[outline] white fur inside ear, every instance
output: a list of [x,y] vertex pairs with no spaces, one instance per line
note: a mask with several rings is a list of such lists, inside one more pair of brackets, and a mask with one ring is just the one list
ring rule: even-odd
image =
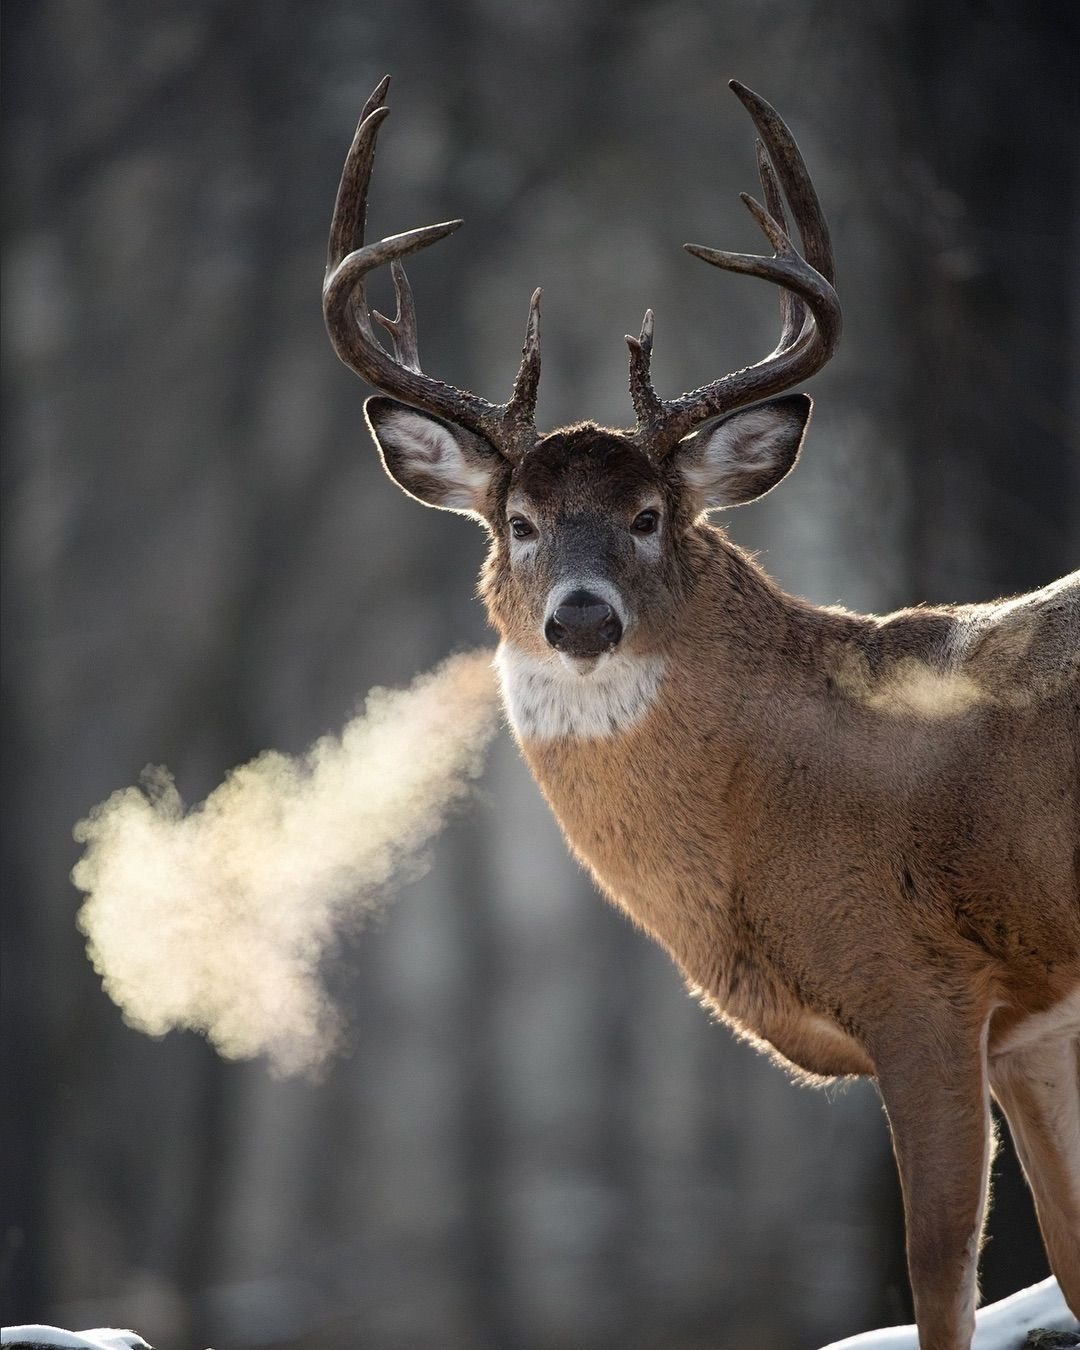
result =
[[760,472],[769,468],[775,460],[776,452],[791,433],[786,421],[778,426],[775,414],[753,410],[740,417],[726,420],[710,431],[702,432],[703,443],[696,453],[696,463],[687,466],[684,472],[687,482],[697,490],[707,492],[724,483],[733,473]]
[[437,480],[442,490],[437,505],[450,509],[477,512],[490,482],[490,473],[480,466],[469,462],[450,428],[419,413],[402,409],[392,411],[381,420],[376,432],[383,446],[400,457],[404,477],[413,473]]
[[690,488],[701,494],[707,507],[736,504],[760,495],[782,477],[793,460],[793,437],[797,445],[801,429],[789,415],[768,406],[736,414],[694,437],[698,444],[688,447],[682,468],[683,477]]

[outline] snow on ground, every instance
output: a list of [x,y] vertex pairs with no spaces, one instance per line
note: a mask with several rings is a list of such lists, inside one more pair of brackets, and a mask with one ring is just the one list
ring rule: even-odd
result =
[[[1019,1350],[1028,1332],[1034,1329],[1080,1331],[1080,1326],[1067,1307],[1056,1281],[1051,1278],[978,1311],[972,1350]],[[918,1337],[914,1326],[889,1328],[861,1334],[827,1346],[823,1350],[918,1350]]]
[[15,1327],[0,1328],[0,1345],[27,1350],[35,1350],[39,1347],[47,1347],[51,1350],[151,1350],[147,1342],[133,1331],[108,1328],[99,1328],[76,1333],[36,1323]]
[[[1037,1329],[1080,1332],[1080,1325],[1070,1312],[1054,1279],[1049,1279],[978,1311],[972,1350],[1020,1350],[1028,1332]],[[76,1333],[42,1325],[3,1328],[0,1332],[0,1345],[17,1350],[133,1350],[151,1350],[146,1341],[132,1331],[103,1328]],[[861,1334],[827,1346],[823,1350],[918,1350],[917,1332],[913,1326],[884,1329]]]

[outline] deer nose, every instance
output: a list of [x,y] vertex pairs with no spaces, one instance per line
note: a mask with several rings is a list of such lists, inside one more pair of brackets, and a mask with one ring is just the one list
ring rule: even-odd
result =
[[565,596],[545,624],[545,637],[552,647],[571,656],[594,657],[615,646],[622,637],[623,626],[613,607],[595,594],[578,588]]

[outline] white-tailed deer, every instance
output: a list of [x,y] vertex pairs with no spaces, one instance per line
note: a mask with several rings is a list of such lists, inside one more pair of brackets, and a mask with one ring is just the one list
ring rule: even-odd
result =
[[[818,607],[785,594],[707,518],[708,511],[760,498],[793,468],[812,410],[806,394],[775,397],[820,369],[838,345],[840,317],[827,227],[796,143],[774,109],[742,85],[731,85],[757,125],[764,204],[743,198],[775,251],[768,259],[687,245],[704,262],[771,280],[781,288],[781,339],[766,359],[670,401],[658,398],[651,381],[652,313],[628,345],[636,430],[620,432],[587,421],[540,436],[533,422],[540,368],[539,291],[531,305],[522,362],[509,402],[498,406],[421,373],[412,300],[400,259],[455,230],[458,220],[364,244],[366,197],[387,86],[384,80],[367,103],[343,172],[331,232],[323,307],[340,359],[387,396],[368,399],[365,412],[390,476],[422,503],[474,516],[491,536],[481,593],[500,640],[497,661],[507,713],[524,755],[570,844],[605,894],[666,949],[707,1005],[736,1031],[806,1076],[874,1075],[887,1111],[903,1188],[910,1270],[922,1350],[959,1350],[970,1345],[991,1143],[990,1094],[1005,1112],[1032,1188],[1050,1261],[1072,1310],[1080,1315],[1080,572],[1030,595],[997,603],[913,609],[878,618]],[[392,321],[368,309],[365,275],[391,263],[399,310]],[[783,196],[800,231],[801,253],[787,234]],[[393,356],[375,339],[374,318],[392,335]]]

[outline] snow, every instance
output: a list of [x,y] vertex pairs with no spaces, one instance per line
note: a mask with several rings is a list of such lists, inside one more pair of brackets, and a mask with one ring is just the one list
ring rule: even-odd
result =
[[[976,1316],[976,1330],[971,1350],[1019,1350],[1026,1334],[1033,1329],[1080,1331],[1080,1326],[1067,1307],[1056,1281],[1051,1278],[979,1311]],[[33,1324],[0,1330],[0,1345],[30,1350],[48,1346],[49,1350],[151,1350],[146,1341],[132,1331],[102,1328],[76,1333],[48,1326]],[[913,1325],[876,1330],[833,1343],[822,1350],[918,1350],[917,1332]]]
[[[976,1315],[976,1329],[971,1350],[1019,1350],[1027,1333],[1034,1329],[1080,1331],[1080,1326],[1067,1307],[1056,1281],[1051,1278],[980,1310]],[[883,1329],[862,1334],[828,1345],[822,1350],[918,1350],[918,1338],[915,1326]]]
[[98,1328],[77,1333],[39,1324],[29,1324],[15,1327],[0,1328],[0,1345],[27,1348],[48,1347],[52,1350],[151,1350],[147,1342],[133,1331],[108,1328]]

